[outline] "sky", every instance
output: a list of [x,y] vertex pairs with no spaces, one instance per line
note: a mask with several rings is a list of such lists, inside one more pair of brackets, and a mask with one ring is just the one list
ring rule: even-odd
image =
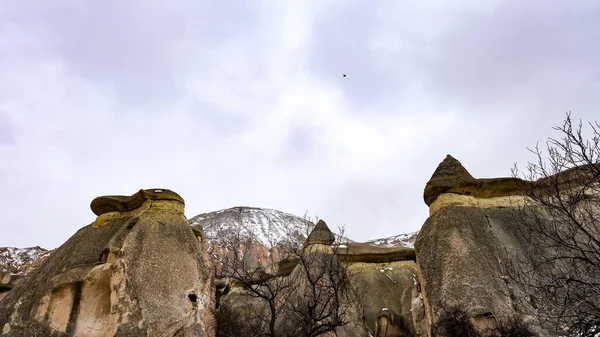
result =
[[347,237],[362,241],[419,230],[429,213],[422,192],[433,171],[448,153],[455,157],[477,178],[510,176],[513,164],[535,159],[526,149],[556,134],[550,127],[561,124],[568,110],[575,119],[598,120],[600,100],[600,1],[495,0],[377,0],[253,1],[217,2],[196,0],[0,1],[0,246],[56,248],[95,218],[88,205],[99,195],[131,195],[141,188],[169,188],[186,199],[186,216],[242,205],[277,209],[285,212],[322,218],[333,228],[344,224]]

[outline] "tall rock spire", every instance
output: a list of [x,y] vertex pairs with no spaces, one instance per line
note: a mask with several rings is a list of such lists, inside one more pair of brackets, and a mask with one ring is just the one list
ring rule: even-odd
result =
[[146,189],[129,196],[104,196],[94,199],[90,207],[98,217],[95,221],[79,230],[18,284],[0,302],[0,327],[2,334],[17,337],[42,336],[129,336],[133,337],[152,336],[209,336],[212,308],[211,271],[207,266],[206,250],[193,232],[184,215],[184,200],[175,192],[165,189]]
[[430,205],[437,197],[439,195],[457,186],[471,185],[477,183],[477,180],[464,168],[460,162],[450,155],[447,155],[445,159],[440,163],[425,187],[424,194],[424,200],[427,205]]
[[316,244],[320,244],[324,245],[331,246],[335,240],[335,237],[327,225],[323,220],[319,220],[316,226],[308,236],[304,244],[304,248],[305,247]]

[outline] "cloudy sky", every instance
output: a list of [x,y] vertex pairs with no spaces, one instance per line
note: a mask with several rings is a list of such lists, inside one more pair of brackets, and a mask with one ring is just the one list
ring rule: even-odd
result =
[[423,188],[440,161],[451,153],[476,177],[508,176],[513,163],[532,159],[526,148],[552,135],[551,126],[561,123],[568,109],[576,119],[599,120],[600,91],[600,2],[593,0],[562,1],[472,0],[459,1],[385,0],[248,1],[212,2],[197,0],[158,1],[0,0],[0,246],[41,246],[53,249],[95,218],[88,205],[95,196],[110,194],[130,195],[141,188],[167,187],[186,198],[186,216],[241,205],[272,208],[300,215],[305,213],[325,219],[333,227],[346,224],[346,233],[355,240],[365,240],[418,230],[429,213],[422,199]]

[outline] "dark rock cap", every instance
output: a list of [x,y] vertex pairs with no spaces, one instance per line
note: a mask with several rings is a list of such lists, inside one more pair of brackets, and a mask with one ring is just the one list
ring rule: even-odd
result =
[[335,240],[335,237],[327,225],[323,220],[319,220],[317,224],[312,231],[308,236],[304,244],[304,247],[315,244],[321,244],[331,246]]
[[[427,184],[424,191],[424,201],[429,207],[433,203],[440,194],[449,193],[471,196],[478,198],[488,198],[521,195],[526,195],[528,191],[532,186],[532,182],[528,181],[513,177],[492,178],[476,179],[462,166],[460,162],[448,154],[445,159],[440,163]],[[533,182],[533,184],[541,185],[537,182]]]
[[90,206],[93,212],[98,216],[105,213],[116,211],[125,212],[133,210],[139,207],[147,200],[170,200],[179,202],[185,204],[183,198],[173,191],[166,189],[154,188],[156,189],[142,189],[131,196],[101,196],[96,198],[92,201]]
[[459,161],[450,155],[447,155],[445,159],[440,163],[425,187],[424,194],[424,199],[426,204],[429,205],[436,199],[438,195],[451,189],[455,186],[477,184],[477,180],[465,169]]

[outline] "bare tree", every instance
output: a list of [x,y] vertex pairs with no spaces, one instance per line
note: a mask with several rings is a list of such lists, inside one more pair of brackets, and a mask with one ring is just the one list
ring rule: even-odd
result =
[[[216,275],[218,279],[225,280],[220,286],[227,288],[233,286],[241,287],[245,290],[243,294],[258,300],[258,308],[249,308],[250,311],[237,317],[227,308],[219,308],[217,312],[217,319],[228,320],[227,325],[235,325],[235,329],[218,329],[217,334],[223,336],[277,336],[276,325],[280,312],[278,303],[284,290],[292,286],[288,280],[281,277],[276,277],[278,267],[274,252],[275,248],[273,240],[268,237],[271,244],[268,248],[267,261],[262,261],[257,250],[258,242],[252,235],[252,229],[245,226],[244,219],[244,207],[238,207],[234,215],[234,221],[238,223],[233,232],[213,242],[211,256],[216,259],[215,263]],[[225,292],[229,290],[220,290]]]
[[563,336],[600,336],[600,125],[596,122],[572,124],[571,114],[567,113],[563,125],[552,128],[561,135],[546,141],[545,151],[537,145],[531,151],[535,156],[535,161],[528,163],[525,173],[520,173],[515,165],[512,176],[524,178],[522,186],[527,199],[520,215],[520,228],[536,253],[510,262],[508,270],[510,278],[518,284],[525,295],[524,307],[528,314],[532,314],[544,328]]
[[[218,336],[231,336],[310,337],[322,335],[348,323],[350,318],[347,311],[352,299],[351,287],[346,270],[337,258],[336,247],[321,245],[320,250],[309,247],[302,247],[294,237],[281,244],[269,238],[268,259],[258,263],[247,256],[255,254],[257,241],[244,230],[243,226],[239,226],[238,233],[215,245],[220,250],[219,254],[213,254],[218,260],[217,277],[221,279],[222,292],[227,293],[227,287],[239,289],[224,296],[227,300],[217,308]],[[240,208],[238,223],[243,224],[243,209]]]
[[[295,280],[296,287],[294,296],[289,296],[284,304],[289,323],[293,329],[294,334],[289,336],[306,337],[315,337],[334,331],[338,328],[348,324],[352,316],[351,310],[356,307],[358,296],[351,284],[347,270],[337,257],[338,245],[329,246],[325,245],[309,245],[300,250],[296,250],[292,253],[298,260],[298,266],[290,276]],[[338,238],[342,238],[344,230],[340,228]]]

